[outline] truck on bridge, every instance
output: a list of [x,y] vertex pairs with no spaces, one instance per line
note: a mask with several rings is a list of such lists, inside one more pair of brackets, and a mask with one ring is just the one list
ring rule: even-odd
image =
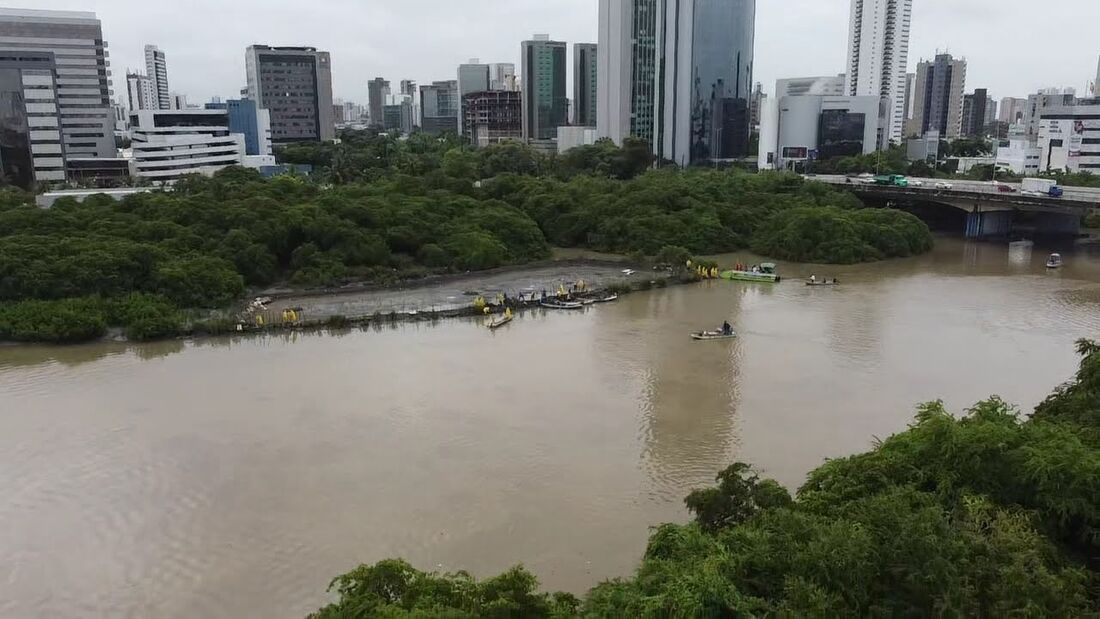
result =
[[875,176],[872,183],[876,185],[899,187],[908,187],[909,185],[908,179],[904,175],[883,175]]
[[1056,184],[1055,180],[1038,178],[1024,178],[1021,184],[1021,193],[1029,195],[1038,195],[1058,198],[1062,197],[1064,193],[1062,188]]

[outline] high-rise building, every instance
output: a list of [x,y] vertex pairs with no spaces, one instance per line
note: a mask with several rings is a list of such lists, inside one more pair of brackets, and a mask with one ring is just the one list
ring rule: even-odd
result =
[[508,140],[522,140],[522,97],[520,92],[503,90],[487,91],[466,94],[463,108],[466,115],[464,121],[464,133],[471,136],[471,143],[478,147],[482,147]]
[[532,39],[521,43],[521,58],[523,105],[523,136],[525,140],[550,140],[556,137],[557,128],[568,124],[568,99],[566,82],[567,68],[567,46],[565,42],[551,41],[548,35],[535,35]]
[[1006,97],[1001,99],[997,118],[1000,122],[1010,124],[1018,124],[1024,122],[1028,100],[1023,98]]
[[587,43],[576,43],[573,48],[573,95],[574,125],[594,127],[597,125],[597,104],[598,100],[597,79],[598,56],[597,44]]
[[460,106],[458,100],[458,86],[456,80],[438,81],[420,87],[421,115],[420,128],[426,133],[437,135],[447,132],[458,134],[457,116]]
[[963,95],[965,87],[967,64],[965,59],[956,59],[949,54],[936,54],[935,60],[929,61],[922,61],[918,64],[916,82],[913,95],[916,99],[913,117],[907,131],[907,135],[922,136],[931,131],[938,131],[943,138],[956,138],[962,134],[963,122]]
[[750,115],[749,119],[750,125],[750,130],[756,130],[760,123],[762,105],[766,96],[763,90],[763,85],[760,81],[755,83],[752,94],[750,98]]
[[657,141],[657,154],[682,166],[713,161],[741,158],[748,155],[749,131],[749,102],[753,81],[753,57],[755,30],[755,0],[683,0],[666,5],[661,58],[665,64],[661,72]]
[[100,22],[94,13],[86,12],[17,9],[0,9],[0,51],[22,51],[52,53],[54,58],[59,122],[66,157],[98,157],[113,158],[117,154],[114,136],[114,117],[111,109],[110,64]]
[[481,63],[479,59],[474,58],[465,63],[458,66],[457,71],[457,94],[456,127],[459,132],[464,132],[465,120],[464,98],[466,94],[490,90],[490,65]]
[[65,149],[59,129],[60,123],[56,99],[58,91],[54,55],[48,52],[0,52],[0,173],[5,181],[25,189],[33,190],[38,182],[64,181],[66,177]]
[[851,0],[848,51],[847,92],[850,96],[877,96],[887,99],[888,121],[881,137],[880,148],[891,142],[900,142],[904,132],[904,104],[912,7],[913,0]]
[[681,0],[673,4],[649,0],[601,0],[599,6],[599,38],[597,78],[600,83],[597,119],[597,135],[619,142],[630,135],[649,141],[656,155],[683,165],[746,156],[748,149],[756,0]]
[[1096,77],[1092,84],[1092,89],[1091,93],[1093,97],[1097,97],[1100,98],[1100,61],[1098,61],[1098,65]]
[[164,52],[154,45],[146,45],[144,49],[146,64],[146,74],[152,81],[158,109],[170,109],[171,105],[166,63],[166,57]]
[[995,104],[986,89],[977,89],[971,94],[966,94],[963,98],[961,135],[972,137],[984,137],[989,123],[988,119],[990,112],[994,111]]
[[505,91],[517,91],[516,71],[515,64],[511,63],[494,63],[489,65],[490,69],[490,90]]
[[915,103],[914,91],[916,84],[916,73],[908,73],[906,76],[906,82],[903,112],[904,127],[908,130],[908,125],[913,116]]
[[655,129],[658,103],[657,98],[659,26],[665,22],[657,0],[598,0],[598,56],[597,77],[599,97],[597,101],[597,136],[609,139],[620,145],[627,136],[644,140],[656,149]]
[[371,125],[375,127],[380,128],[384,126],[384,107],[387,103],[390,93],[390,82],[381,77],[376,77],[368,83],[368,112]]
[[159,109],[159,105],[156,94],[155,86],[152,79],[145,75],[134,73],[127,73],[126,78],[129,107],[131,111],[154,109]]
[[175,110],[182,110],[190,108],[186,95],[179,93],[170,93],[169,98],[169,105],[168,109]]
[[332,86],[330,54],[311,47],[272,47],[264,45],[252,45],[246,51],[246,67],[248,78],[248,98],[256,102],[258,107],[269,111],[273,143],[278,144],[301,142],[332,141],[335,137],[335,124],[332,117]]

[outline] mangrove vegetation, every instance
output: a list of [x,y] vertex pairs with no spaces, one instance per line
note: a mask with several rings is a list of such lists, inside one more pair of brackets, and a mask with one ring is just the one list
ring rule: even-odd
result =
[[364,132],[344,134],[341,143],[292,146],[279,153],[285,161],[315,165],[313,178],[291,175],[265,179],[253,171],[230,167],[211,177],[184,178],[172,190],[134,194],[118,202],[96,195],[80,203],[65,197],[49,209],[36,209],[29,196],[10,189],[0,194],[0,340],[63,342],[96,338],[115,326],[137,340],[202,329],[204,318],[241,300],[246,293],[279,284],[299,288],[339,287],[353,281],[384,284],[436,274],[475,271],[548,259],[551,246],[576,247],[652,257],[666,247],[683,248],[695,256],[750,248],[781,260],[849,263],[918,254],[931,247],[930,231],[913,216],[893,210],[866,210],[852,194],[787,173],[654,169],[645,144],[630,140],[621,148],[607,141],[547,157],[519,143],[505,143],[474,151],[451,139],[418,134],[404,141]]

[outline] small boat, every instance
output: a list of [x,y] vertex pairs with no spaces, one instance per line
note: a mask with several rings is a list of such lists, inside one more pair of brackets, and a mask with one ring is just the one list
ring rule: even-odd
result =
[[581,303],[552,301],[541,301],[540,306],[548,309],[567,310],[577,310],[585,308]]
[[737,333],[726,334],[721,331],[705,331],[691,334],[691,339],[698,341],[703,341],[720,340],[733,339],[737,337]]
[[510,315],[505,315],[500,318],[495,320],[492,320],[486,323],[486,327],[491,330],[495,330],[500,328],[508,324],[514,320],[514,316]]
[[630,276],[635,275],[636,271],[632,269],[626,269],[622,270],[622,275]]
[[808,281],[806,283],[807,286],[838,286],[840,285],[839,281],[835,280]]
[[1064,264],[1063,257],[1059,254],[1056,253],[1051,255],[1046,264],[1047,269],[1056,269],[1061,268]]
[[579,302],[583,306],[589,306],[594,304],[597,303],[597,299],[584,299]]
[[773,263],[765,263],[760,265],[758,270],[754,271],[731,270],[721,273],[720,278],[733,281],[742,281],[762,283],[777,283],[782,280],[777,271],[777,265]]
[[613,302],[618,300],[618,295],[612,295],[600,298],[594,300],[595,303],[606,303]]

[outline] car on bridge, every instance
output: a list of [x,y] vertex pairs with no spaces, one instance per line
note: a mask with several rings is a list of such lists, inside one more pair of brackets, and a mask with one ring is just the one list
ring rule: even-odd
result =
[[934,186],[936,190],[950,190],[954,188],[953,184],[946,182],[936,182]]

